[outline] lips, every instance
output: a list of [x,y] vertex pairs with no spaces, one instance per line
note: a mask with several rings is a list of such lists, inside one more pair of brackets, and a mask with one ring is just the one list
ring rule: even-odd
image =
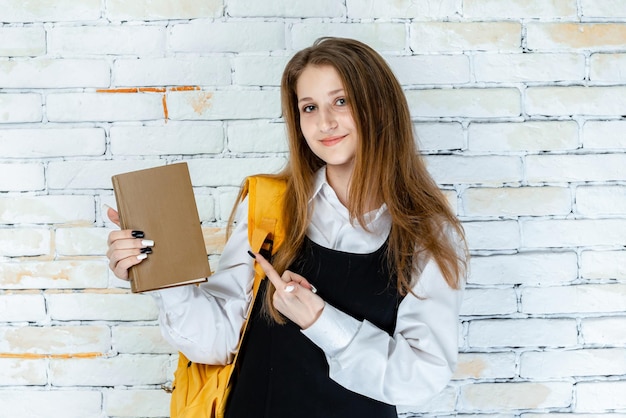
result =
[[325,146],[332,146],[342,141],[347,135],[342,135],[344,136],[336,136],[330,137],[320,140],[321,143]]

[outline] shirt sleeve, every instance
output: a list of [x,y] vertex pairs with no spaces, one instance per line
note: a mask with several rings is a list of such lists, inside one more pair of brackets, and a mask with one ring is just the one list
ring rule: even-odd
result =
[[199,285],[188,285],[151,292],[159,309],[159,321],[162,334],[169,343],[192,361],[207,364],[226,364],[232,361],[239,340],[241,327],[248,310],[252,294],[252,286],[254,274],[253,261],[246,252],[250,249],[247,230],[248,226],[247,220],[248,204],[247,198],[238,206],[236,214],[236,226],[226,244],[219,261],[219,268],[207,281]]
[[359,321],[334,307],[327,304],[316,322],[302,332],[324,351],[328,362],[330,378],[348,389],[379,401],[395,405],[417,405],[425,403],[441,391],[448,384],[456,366],[458,354],[458,321],[463,291],[453,289],[448,286],[436,262],[431,260],[426,265],[413,291],[417,296],[409,293],[400,304],[395,331],[392,336],[367,321]]

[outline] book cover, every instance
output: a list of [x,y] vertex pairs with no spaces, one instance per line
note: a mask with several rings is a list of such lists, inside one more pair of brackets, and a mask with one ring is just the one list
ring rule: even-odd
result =
[[186,163],[177,163],[158,167],[114,175],[112,180],[120,221],[121,228],[144,231],[146,239],[154,240],[153,252],[142,262],[130,268],[129,273],[132,292],[136,293],[205,281],[211,273],[195,199],[188,168]]

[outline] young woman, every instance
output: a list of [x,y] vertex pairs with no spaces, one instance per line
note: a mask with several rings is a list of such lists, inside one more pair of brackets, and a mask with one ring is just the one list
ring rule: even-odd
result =
[[[445,387],[452,375],[457,359],[457,325],[467,256],[461,227],[418,154],[407,104],[402,89],[386,63],[373,49],[353,39],[323,38],[296,54],[288,63],[281,82],[282,106],[290,147],[289,165],[278,176],[287,180],[283,220],[287,236],[271,264],[255,253],[268,277],[255,305],[240,362],[237,383],[230,397],[226,414],[228,418],[336,417],[363,416],[382,418],[397,416],[395,405],[417,405],[430,399]],[[250,299],[253,264],[247,240],[247,199],[243,199],[234,210],[235,224],[220,260],[219,269],[205,284],[163,290],[153,293],[160,310],[160,322],[165,338],[192,361],[220,365],[231,360]],[[141,239],[127,230],[110,233],[109,263],[116,276],[126,280],[128,268],[140,262]]]

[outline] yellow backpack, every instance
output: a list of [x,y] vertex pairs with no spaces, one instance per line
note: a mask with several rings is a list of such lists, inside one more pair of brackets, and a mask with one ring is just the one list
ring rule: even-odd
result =
[[[175,372],[172,392],[170,413],[172,418],[220,418],[224,416],[227,398],[231,388],[231,378],[239,351],[239,346],[233,362],[225,366],[194,363],[189,360],[180,352],[177,368]],[[284,230],[281,221],[285,185],[285,181],[263,176],[254,176],[246,179],[243,190],[242,198],[248,195],[249,210],[248,215],[248,232],[249,242],[253,252],[269,252],[273,255],[283,242],[284,236]],[[253,288],[253,303],[261,282],[265,278],[265,274],[259,265],[255,262],[255,274]],[[248,323],[247,318],[242,328],[240,343]]]

